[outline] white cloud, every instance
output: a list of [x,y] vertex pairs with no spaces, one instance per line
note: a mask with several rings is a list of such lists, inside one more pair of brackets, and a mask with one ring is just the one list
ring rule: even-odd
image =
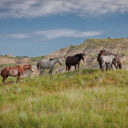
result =
[[73,13],[77,15],[81,15],[86,16],[90,15],[95,16],[108,14],[115,13],[119,13],[128,12],[128,0],[0,0],[0,18],[13,17],[19,18],[23,17],[27,18],[32,17],[46,16],[56,14],[58,14]]
[[45,39],[51,39],[64,37],[77,38],[82,38],[89,37],[98,36],[102,34],[102,32],[100,31],[79,31],[71,29],[51,29],[53,30],[49,30],[39,31],[35,32],[35,34],[40,36]]
[[72,38],[81,38],[92,37],[101,35],[104,32],[98,31],[81,31],[70,29],[53,29],[49,30],[45,30],[35,31],[31,33],[21,34],[23,33],[4,34],[0,34],[0,39],[21,39],[32,38],[44,40],[49,40],[57,38],[69,38],[67,37]]
[[29,37],[29,35],[25,34],[2,34],[1,36],[0,34],[0,39],[24,39]]

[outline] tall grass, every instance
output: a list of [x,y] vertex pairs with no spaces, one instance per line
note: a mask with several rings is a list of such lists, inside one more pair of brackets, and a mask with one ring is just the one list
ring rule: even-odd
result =
[[[88,69],[88,70],[77,71],[66,73],[56,74],[50,76],[34,77],[22,78],[20,82],[16,84],[8,85],[0,87],[0,128],[127,128],[128,126],[128,81],[128,71],[118,71],[108,72],[102,73],[97,70]],[[13,80],[16,78],[10,78],[7,80]]]

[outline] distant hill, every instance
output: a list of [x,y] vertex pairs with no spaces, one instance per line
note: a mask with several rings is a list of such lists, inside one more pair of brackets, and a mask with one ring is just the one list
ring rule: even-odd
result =
[[[74,55],[75,54],[84,52],[86,55],[85,59],[85,63],[81,62],[81,69],[87,68],[91,68],[95,69],[99,68],[98,65],[96,58],[97,58],[97,54],[98,54],[100,50],[105,49],[115,54],[117,54],[121,56],[121,58],[123,66],[124,69],[128,69],[128,38],[120,38],[118,39],[89,39],[82,43],[83,44],[78,45],[74,45],[63,48],[56,51],[51,54],[46,56],[32,57],[33,58],[25,57],[0,57],[0,65],[3,65],[0,67],[3,67],[12,64],[10,65],[23,64],[33,64],[35,71],[36,72],[37,72],[36,68],[36,64],[38,60],[42,58],[47,59],[57,57],[62,59],[63,64],[62,66],[56,65],[54,72],[64,72],[65,70],[65,58],[70,55]],[[73,67],[72,70],[74,69]],[[37,74],[39,73],[34,73]]]
[[97,58],[97,54],[98,54],[100,50],[105,49],[115,54],[117,54],[121,56],[122,64],[123,62],[123,67],[124,69],[128,69],[128,40],[127,38],[123,39],[125,38],[121,38],[117,39],[89,39],[87,40],[83,43],[79,45],[74,45],[66,47],[56,51],[53,53],[47,56],[45,56],[45,58],[58,57],[62,59],[64,63],[66,57],[70,55],[74,55],[75,54],[84,52],[86,54],[85,61],[87,62],[83,63],[82,62],[81,68],[98,68]]

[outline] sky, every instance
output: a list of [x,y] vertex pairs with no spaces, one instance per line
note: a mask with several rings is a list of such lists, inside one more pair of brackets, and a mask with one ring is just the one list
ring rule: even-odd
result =
[[61,48],[72,45],[77,45],[82,43],[86,40],[91,38],[109,38],[107,37],[116,38],[128,38],[128,0],[0,0],[0,54],[10,54],[14,56],[27,56],[31,57],[47,55]]

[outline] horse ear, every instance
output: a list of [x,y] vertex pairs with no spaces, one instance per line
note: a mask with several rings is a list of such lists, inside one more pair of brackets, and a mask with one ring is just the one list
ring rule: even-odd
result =
[[84,56],[87,54],[83,53],[81,54]]

